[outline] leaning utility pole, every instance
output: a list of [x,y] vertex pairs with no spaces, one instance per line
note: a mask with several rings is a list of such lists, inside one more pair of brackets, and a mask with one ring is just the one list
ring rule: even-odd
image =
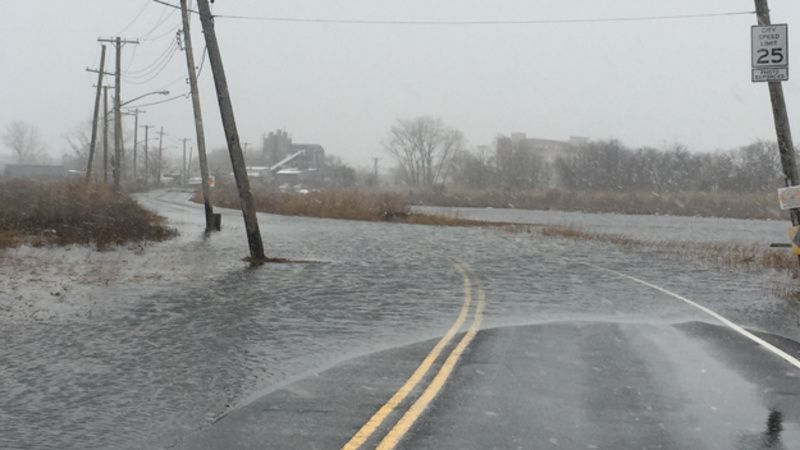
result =
[[[783,172],[788,184],[792,186],[798,185],[798,174],[795,159],[795,152],[792,139],[790,125],[787,112],[782,85],[781,81],[769,81],[768,85],[772,107],[774,121]],[[755,3],[758,25],[763,26],[771,25],[771,21],[768,4],[767,0],[755,0]],[[800,210],[796,209],[790,209],[790,215],[793,226],[800,225]]]
[[149,162],[148,147],[148,143],[149,139],[148,134],[149,129],[155,127],[152,125],[144,125],[141,127],[145,129],[145,142],[144,146],[145,166],[145,187],[147,187],[149,182]]
[[103,86],[104,115],[103,138],[103,169],[104,173],[103,178],[104,183],[108,184],[108,90],[110,86]]
[[219,48],[214,29],[214,20],[211,14],[208,0],[198,0],[198,5],[208,56],[214,79],[222,120],[239,195],[247,235],[251,258],[251,262],[256,263],[265,260],[262,240],[258,224],[248,177],[243,156],[228,87]]
[[206,152],[203,122],[198,89],[197,76],[194,61],[187,1],[181,0],[180,2],[181,8],[185,51],[191,92],[196,133],[196,137],[200,167],[201,181],[201,190],[203,195],[206,224],[206,231],[209,232],[215,229],[213,217],[213,208],[210,200],[209,177]]
[[100,99],[104,72],[106,48],[106,45],[101,45],[101,58],[99,68],[93,116],[92,129],[85,181],[88,183],[91,181],[93,161],[97,140],[97,132],[99,115]]
[[157,169],[157,177],[156,186],[161,187],[162,163],[163,136],[166,134],[164,131],[163,125],[160,129],[159,134],[158,160]]
[[139,44],[138,40],[132,40],[124,39],[117,37],[110,39],[99,38],[97,42],[109,42],[115,44],[116,56],[115,54],[116,69],[114,74],[115,78],[114,119],[115,125],[114,132],[115,136],[114,145],[114,163],[113,172],[114,186],[115,190],[120,190],[120,181],[122,169],[122,134],[121,111],[121,48],[122,44]]

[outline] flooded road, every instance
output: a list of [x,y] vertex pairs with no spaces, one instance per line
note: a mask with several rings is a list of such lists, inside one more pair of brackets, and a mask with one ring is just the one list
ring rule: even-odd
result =
[[[187,201],[187,193],[163,191],[139,196],[140,203],[164,216],[182,233],[178,239],[109,257],[110,276],[124,279],[84,290],[65,312],[55,307],[24,321],[14,315],[1,318],[0,448],[160,448],[173,446],[213,424],[218,418],[280,388],[351,359],[440,337],[452,322],[462,302],[461,277],[453,266],[453,258],[466,262],[481,279],[488,298],[483,329],[575,320],[665,324],[702,320],[694,309],[614,276],[578,263],[585,262],[632,274],[698,300],[743,325],[800,340],[800,310],[770,294],[770,274],[719,270],[706,265],[623,251],[611,245],[575,242],[492,230],[371,223],[262,215],[258,216],[268,255],[306,262],[249,268],[241,259],[248,254],[240,212],[223,210],[223,232],[204,238],[201,208]],[[80,265],[87,251],[53,249],[52,253]],[[751,239],[760,241],[765,234],[759,224]],[[628,231],[642,230],[635,221]],[[624,219],[614,229],[624,228]]]

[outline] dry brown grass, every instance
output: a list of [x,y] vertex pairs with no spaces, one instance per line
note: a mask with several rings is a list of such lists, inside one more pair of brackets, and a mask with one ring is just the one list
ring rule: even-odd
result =
[[786,219],[789,215],[779,209],[776,195],[772,192],[741,193],[734,192],[590,192],[557,190],[519,191],[495,190],[470,190],[456,189],[438,192],[429,191],[408,193],[410,203],[434,206],[511,208],[632,214],[651,214],[689,216],[740,218],[755,219]]
[[[511,224],[487,222],[467,219],[452,215],[413,213],[405,195],[396,193],[377,192],[355,189],[335,189],[311,192],[304,194],[297,193],[277,192],[261,188],[252,189],[255,209],[262,212],[284,215],[381,222],[445,226],[503,226]],[[212,201],[215,205],[230,208],[240,208],[237,189],[227,186],[213,190]],[[192,199],[197,202],[202,202],[200,194],[196,193]]]
[[128,195],[113,192],[108,186],[92,184],[87,186],[78,182],[45,184],[27,181],[11,181],[0,184],[0,248],[23,244],[42,245],[95,244],[98,248],[140,241],[160,241],[176,236],[176,231],[165,226],[163,218],[142,208]]
[[629,248],[636,248],[660,253],[705,260],[719,265],[752,268],[764,268],[785,271],[795,277],[800,276],[797,257],[786,250],[767,248],[755,245],[746,245],[730,243],[718,243],[679,241],[647,241],[617,234],[595,233],[586,231],[579,228],[566,226],[546,226],[541,228],[541,233],[546,236],[559,237],[581,241],[593,241],[610,243]]

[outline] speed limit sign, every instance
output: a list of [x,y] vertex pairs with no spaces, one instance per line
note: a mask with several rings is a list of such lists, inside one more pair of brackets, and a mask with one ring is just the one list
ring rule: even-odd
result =
[[765,26],[751,26],[751,36],[752,82],[783,81],[788,80],[788,28],[785,23]]

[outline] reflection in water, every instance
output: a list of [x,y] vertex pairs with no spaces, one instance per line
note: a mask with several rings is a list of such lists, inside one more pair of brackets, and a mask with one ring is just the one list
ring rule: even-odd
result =
[[781,411],[770,410],[767,422],[767,429],[764,435],[764,439],[765,445],[769,448],[773,448],[780,443],[780,434],[783,429],[782,423],[783,417]]
[[766,424],[766,429],[763,433],[755,434],[746,434],[739,437],[737,444],[737,448],[742,450],[777,449],[783,449],[787,448],[781,442],[780,434],[783,430],[783,414],[778,410],[770,409]]

